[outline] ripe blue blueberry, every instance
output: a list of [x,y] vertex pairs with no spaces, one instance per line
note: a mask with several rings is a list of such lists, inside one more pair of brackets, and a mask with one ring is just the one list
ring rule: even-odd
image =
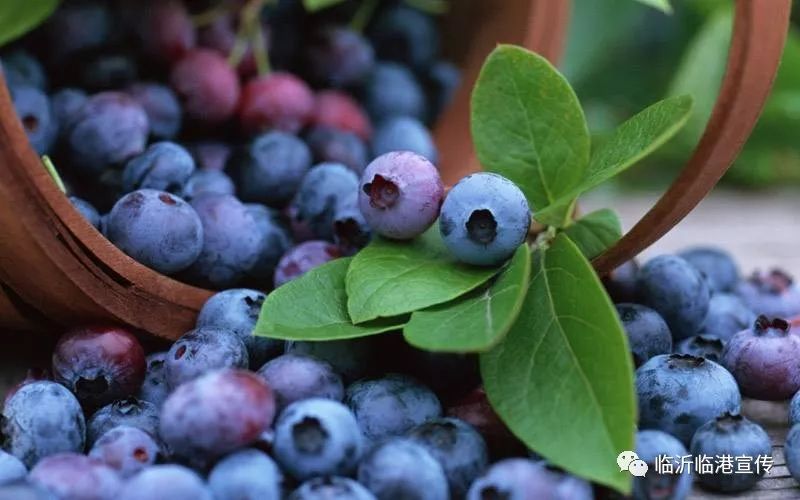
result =
[[232,147],[225,142],[212,140],[207,140],[190,143],[187,147],[194,158],[198,169],[205,171],[221,171],[225,170],[226,164],[232,153]]
[[365,106],[375,123],[399,116],[406,116],[422,120],[425,116],[426,100],[425,95],[418,81],[409,68],[395,63],[386,62],[377,64],[371,76],[365,86]]
[[382,347],[377,337],[366,337],[362,338],[317,342],[290,341],[286,343],[286,353],[312,356],[328,363],[332,366],[334,371],[342,377],[346,384],[371,375],[378,370],[377,362]]
[[594,498],[590,484],[586,482],[564,474],[548,469],[545,463],[521,458],[510,458],[498,462],[492,465],[485,474],[474,481],[468,491],[467,500],[483,500],[489,498],[545,498],[579,500],[590,500]]
[[235,195],[235,185],[229,176],[222,171],[214,170],[197,170],[187,179],[185,185],[183,186],[181,195],[185,200],[190,201],[194,198],[200,195],[209,193],[214,194],[231,195]]
[[34,87],[25,85],[10,87],[14,108],[33,149],[40,155],[49,153],[58,135],[58,125],[52,109],[50,101],[43,91]]
[[230,329],[203,326],[190,331],[179,338],[171,347],[166,358],[166,377],[169,387],[174,390],[180,385],[212,371],[224,368],[248,368],[248,352],[239,334]]
[[[737,413],[726,413],[700,427],[695,433],[691,441],[690,453],[694,456],[709,456],[714,467],[714,474],[698,474],[698,481],[706,488],[727,493],[745,491],[751,489],[764,473],[764,469],[758,466],[758,457],[770,457],[772,450],[770,438],[762,427]],[[720,457],[728,455],[736,458],[738,468],[742,456],[749,457],[750,469],[752,473],[747,474],[727,473],[721,469],[722,461]]]
[[122,480],[116,471],[99,460],[75,453],[60,453],[45,457],[37,463],[30,473],[29,478],[30,482],[43,486],[47,490],[53,493],[57,498],[68,499],[82,499],[115,500],[122,486]]
[[262,203],[280,209],[289,202],[311,167],[312,158],[311,153],[305,143],[294,135],[283,132],[273,131],[258,136],[242,150],[229,159],[228,168],[240,189],[240,195],[243,201]]
[[145,266],[165,274],[174,274],[187,268],[197,260],[203,250],[204,230],[201,220],[196,211],[186,201],[166,192],[147,189],[142,189],[125,195],[114,205],[105,222],[105,233],[108,239],[124,252]]
[[360,484],[348,478],[332,476],[313,478],[303,483],[287,497],[290,500],[376,500],[376,497]]
[[314,240],[302,243],[288,250],[281,258],[275,270],[274,279],[274,287],[276,288],[303,275],[309,271],[317,267],[341,256],[339,248],[332,244],[325,241],[321,241]]
[[400,436],[415,426],[442,416],[442,407],[436,395],[428,388],[411,378],[403,375],[390,374],[382,378],[355,382],[347,388],[345,402],[353,412],[366,438],[373,441],[378,441],[389,437]]
[[33,87],[43,91],[47,89],[47,77],[41,63],[29,53],[23,49],[16,49],[4,54],[0,59],[0,63],[8,86],[12,87],[25,85]]
[[791,428],[787,435],[784,447],[785,460],[790,473],[795,480],[800,481],[800,425],[795,424]]
[[166,377],[166,359],[168,352],[164,351],[150,354],[146,359],[146,372],[139,396],[140,399],[152,403],[159,409],[169,394],[170,390]]
[[735,334],[750,327],[754,322],[756,318],[756,314],[736,295],[723,293],[714,293],[711,298],[708,311],[701,330],[701,334],[714,336],[726,342],[732,338]]
[[436,167],[423,157],[411,152],[394,152],[380,156],[367,166],[361,178],[358,202],[362,213],[368,224],[377,234],[394,239],[411,239],[421,234],[432,225],[438,216],[444,194],[444,187]]
[[615,303],[634,302],[638,300],[636,280],[639,269],[638,264],[635,260],[631,260],[624,263],[603,278],[603,284],[609,295]]
[[71,128],[78,115],[81,108],[88,100],[88,96],[86,92],[80,89],[68,87],[60,90],[52,94],[50,99],[53,113],[56,120],[59,126],[59,136],[63,139]]
[[335,215],[340,209],[354,205],[358,196],[358,189],[359,183],[357,175],[344,165],[332,163],[325,163],[313,167],[302,181],[292,202],[290,208],[294,220],[308,228],[315,238],[330,241],[333,237]]
[[230,455],[217,463],[211,471],[208,478],[209,486],[217,500],[243,500],[278,499],[282,497],[282,474],[275,462],[265,453],[250,448]]
[[466,493],[472,483],[488,466],[488,452],[486,444],[481,436],[472,426],[461,420],[453,418],[441,418],[418,425],[409,431],[408,436],[411,440],[425,447],[441,464],[446,474],[451,495],[455,497],[461,497]]
[[82,410],[76,398],[62,385],[47,381],[37,381],[22,386],[5,404],[0,421],[2,434],[5,438],[4,448],[30,468],[43,457],[61,452],[83,452],[85,442],[86,426]]
[[155,83],[135,83],[125,90],[141,105],[148,117],[151,136],[158,140],[167,140],[175,138],[181,129],[182,121],[182,110],[176,94],[167,86]]
[[667,500],[683,500],[688,497],[692,484],[692,479],[689,468],[685,468],[681,473],[658,473],[656,469],[656,461],[662,456],[675,457],[682,457],[688,455],[686,447],[676,438],[666,433],[656,430],[643,430],[636,433],[636,452],[640,459],[648,464],[648,471],[645,477],[635,477],[633,484],[633,495],[636,500],[642,500],[656,498]]
[[119,426],[127,426],[137,428],[153,436],[157,436],[159,423],[159,407],[149,402],[132,397],[116,401],[96,411],[89,419],[87,425],[87,444],[90,448],[99,438],[112,429]]
[[190,469],[179,465],[170,464],[152,466],[147,468],[127,481],[116,498],[116,500],[151,500],[155,498],[163,498],[173,500],[214,500],[213,494],[200,476]]
[[17,481],[3,485],[0,483],[0,498],[18,500],[59,500],[56,496],[42,486],[37,484],[33,484],[28,481]]
[[354,133],[325,126],[318,126],[311,129],[306,138],[306,142],[312,153],[315,163],[339,163],[346,166],[360,176],[368,162],[368,151],[364,141]]
[[289,230],[277,211],[261,204],[247,204],[246,208],[256,222],[261,239],[260,249],[256,263],[248,275],[248,281],[259,287],[267,288],[273,283],[275,270],[280,259],[291,246],[292,242]]
[[87,201],[74,196],[70,196],[69,199],[73,205],[90,224],[96,228],[99,228],[100,224],[100,215],[94,206]]
[[256,442],[269,427],[275,415],[275,405],[273,393],[263,380],[254,374],[243,370],[225,369],[207,374],[180,386],[168,397],[162,408],[159,433],[168,450],[176,456],[190,463],[204,465],[209,461]]
[[736,289],[736,294],[740,296],[750,309],[757,314],[772,317],[790,318],[800,314],[800,288],[794,282],[792,277],[780,270],[775,269],[767,273],[755,273],[748,279],[739,283]]
[[204,194],[192,199],[191,204],[200,218],[203,228],[203,246],[198,258],[186,271],[188,277],[195,282],[216,288],[231,288],[244,279],[257,263],[262,242],[256,221],[245,205],[231,195]]
[[417,69],[425,68],[434,62],[439,50],[439,32],[434,18],[427,14],[412,7],[398,4],[383,11],[370,28],[369,35],[375,47],[378,58],[384,60],[397,61]]
[[727,252],[719,248],[713,247],[696,247],[681,252],[677,255],[684,259],[693,266],[705,276],[712,291],[716,293],[722,292],[725,293],[732,292],[735,288],[739,280],[740,275],[738,267],[732,256]]
[[422,446],[408,439],[396,438],[377,444],[364,456],[358,467],[357,479],[380,500],[392,500],[398,498],[435,500],[449,500],[449,495],[447,479],[440,463]]
[[185,148],[176,143],[164,141],[152,144],[141,154],[128,161],[123,172],[123,189],[127,192],[148,188],[180,195],[184,191],[184,186],[195,170],[195,163],[193,158]]
[[128,478],[154,464],[160,453],[160,448],[152,435],[138,428],[125,425],[120,425],[103,434],[93,445],[88,455],[102,462],[118,472],[124,478]]
[[499,175],[491,173],[477,173],[465,177],[452,188],[445,199],[441,209],[440,230],[446,246],[457,259],[469,264],[488,266],[497,265],[507,260],[520,245],[525,241],[531,221],[530,208],[522,191],[511,181]]
[[374,50],[371,44],[358,32],[344,28],[327,28],[313,34],[306,53],[307,65],[312,80],[325,87],[346,87],[361,84],[373,69],[375,62]]
[[653,258],[639,271],[637,282],[639,297],[642,303],[656,310],[668,324],[674,340],[678,341],[697,334],[700,330],[709,308],[711,292],[707,282],[699,271],[682,258],[671,255],[664,255]]
[[675,347],[675,353],[690,355],[696,357],[702,357],[718,363],[722,361],[722,355],[725,344],[722,340],[716,337],[708,335],[698,335],[681,340]]
[[373,153],[375,157],[388,153],[398,151],[411,151],[428,159],[435,164],[438,160],[438,152],[430,132],[422,122],[414,118],[400,116],[383,121],[376,129],[372,144]]
[[642,305],[627,303],[615,305],[620,319],[627,334],[635,366],[640,366],[654,356],[661,354],[669,354],[672,350],[672,338],[668,326],[660,315],[654,310]]
[[424,85],[427,93],[429,113],[428,116],[428,122],[433,123],[437,120],[452,101],[461,83],[461,71],[453,64],[447,61],[437,61],[426,71],[424,79]]
[[216,294],[209,298],[200,311],[197,321],[197,328],[213,328],[233,331],[243,341],[249,356],[249,368],[255,369],[261,366],[267,361],[283,352],[284,345],[282,341],[255,336],[253,332],[266,296],[262,293],[252,289],[231,289]]
[[276,423],[273,450],[274,455],[285,471],[298,480],[304,480],[315,476],[332,475],[348,475],[353,472],[361,457],[364,447],[364,438],[353,414],[347,407],[337,401],[321,398],[312,398],[293,403],[284,410]]
[[790,427],[799,423],[800,423],[800,391],[792,397],[792,398],[789,404],[788,421]]
[[725,412],[738,412],[741,404],[741,397],[736,381],[728,371],[718,364],[710,360],[684,355],[672,354],[653,357],[636,371],[636,386],[639,410],[639,425],[641,429],[656,429],[669,433],[688,445],[694,432],[707,421]]
[[726,345],[722,357],[722,363],[734,376],[743,395],[755,399],[779,401],[789,399],[800,389],[800,366],[795,362],[800,356],[800,336],[791,331],[791,326],[787,321],[780,319],[770,319],[761,315],[751,328],[738,333],[731,338]]
[[16,457],[4,451],[0,450],[0,485],[11,483],[25,478],[28,472],[24,464]]
[[344,387],[340,376],[333,369],[329,363],[310,356],[291,354],[284,354],[264,364],[257,372],[274,391],[278,413],[295,401],[313,398],[325,398],[341,402],[344,396]]

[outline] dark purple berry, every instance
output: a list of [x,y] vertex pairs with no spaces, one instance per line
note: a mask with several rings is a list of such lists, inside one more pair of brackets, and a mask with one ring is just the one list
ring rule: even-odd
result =
[[367,147],[362,139],[353,133],[330,127],[319,126],[314,128],[306,135],[306,141],[313,155],[314,163],[339,163],[346,166],[360,176],[368,162],[368,154]]
[[69,56],[85,50],[99,47],[107,43],[113,34],[113,19],[108,5],[101,1],[90,1],[86,2],[72,2],[62,5],[47,22],[43,29],[48,45],[48,51],[51,51],[51,60],[60,61],[72,60]]
[[372,126],[369,118],[359,103],[346,93],[333,90],[326,90],[318,93],[315,100],[315,107],[311,121],[312,125],[328,127],[354,133],[361,139],[366,141],[370,140],[372,133]]
[[120,426],[134,427],[146,432],[152,436],[157,436],[159,421],[159,407],[152,403],[133,397],[116,401],[99,409],[89,419],[87,425],[87,444],[90,448],[100,437],[113,428]]
[[122,486],[122,480],[114,470],[99,460],[74,453],[60,453],[43,458],[30,472],[29,480],[33,483],[41,485],[61,499],[90,500],[115,500]]
[[279,72],[251,80],[244,86],[238,112],[241,125],[244,131],[250,134],[256,134],[272,129],[294,134],[299,132],[309,121],[314,110],[314,96],[311,90],[304,81],[289,73]]
[[623,303],[615,306],[628,337],[629,343],[635,366],[640,366],[653,356],[661,354],[669,354],[672,350],[672,337],[668,327],[661,316],[655,311],[647,307],[636,304]]
[[370,27],[369,34],[370,38],[373,42],[378,57],[383,60],[397,61],[417,69],[424,69],[434,62],[439,50],[439,32],[434,17],[411,7],[402,4],[398,4],[385,10]]
[[363,82],[373,69],[375,62],[374,52],[370,43],[361,35],[353,30],[336,27],[330,27],[315,33],[307,49],[306,55],[309,72],[313,80],[323,86],[330,87],[345,87],[357,85]]
[[179,60],[191,50],[196,45],[196,36],[194,27],[184,2],[176,0],[163,0],[152,4],[142,12],[144,16],[140,29],[145,49],[150,56],[167,63],[172,63]]
[[124,425],[120,425],[104,433],[95,443],[89,452],[89,456],[102,462],[118,472],[122,477],[127,478],[154,464],[161,450],[152,435],[138,428]]
[[206,373],[223,368],[246,368],[248,364],[248,354],[245,346],[238,334],[234,330],[211,327],[200,327],[185,334],[181,337],[171,346],[166,359],[166,377],[169,385],[173,390],[182,384],[197,378]]
[[274,284],[276,288],[303,275],[312,269],[324,264],[341,256],[337,247],[325,241],[308,241],[292,248],[285,253],[279,262],[275,271]]
[[344,389],[341,377],[335,372],[329,363],[310,356],[291,354],[284,354],[268,362],[259,369],[258,373],[274,391],[277,410],[279,412],[296,401],[312,398],[325,398],[340,401],[344,398]]
[[170,75],[170,83],[181,101],[186,115],[191,119],[206,125],[214,125],[226,121],[234,115],[240,97],[240,89],[238,76],[222,55],[214,51],[206,49],[196,49],[190,51],[173,66]]

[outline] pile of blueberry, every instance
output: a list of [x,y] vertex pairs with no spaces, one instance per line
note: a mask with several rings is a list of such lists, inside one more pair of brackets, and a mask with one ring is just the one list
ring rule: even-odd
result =
[[[0,63],[19,117],[37,153],[50,155],[68,187],[73,203],[111,242],[135,260],[159,272],[199,286],[216,289],[246,286],[267,290],[333,258],[354,253],[369,242],[375,220],[359,210],[359,195],[367,188],[374,205],[382,209],[405,200],[391,178],[376,178],[385,168],[402,171],[420,162],[429,171],[439,156],[428,128],[439,116],[459,84],[459,70],[440,58],[438,19],[400,0],[380,2],[363,31],[349,27],[361,2],[350,2],[310,15],[299,0],[262,1],[210,0],[107,1],[80,0],[67,2],[41,27],[0,54]],[[441,184],[434,184],[426,199],[409,201],[428,204],[425,215],[416,222],[415,205],[400,208],[384,222],[387,234],[405,237],[417,224],[428,225],[441,200]],[[414,152],[422,158],[395,157],[363,174],[372,160],[397,151]],[[433,168],[433,180],[400,179],[412,182],[439,182]],[[247,17],[253,4],[261,10],[261,15]]]

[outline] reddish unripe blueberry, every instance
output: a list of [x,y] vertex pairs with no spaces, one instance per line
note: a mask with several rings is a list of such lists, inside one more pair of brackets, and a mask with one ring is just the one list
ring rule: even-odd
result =
[[303,275],[312,269],[335,259],[342,255],[336,246],[325,241],[313,240],[299,244],[286,252],[279,262],[275,272],[274,280],[274,284],[276,288],[286,283]]
[[122,425],[111,429],[100,437],[90,451],[89,456],[99,460],[115,470],[124,477],[130,477],[146,467],[154,464],[160,452],[159,446],[153,437],[148,433],[135,427]]
[[146,367],[144,350],[134,335],[127,330],[117,327],[102,327],[96,326],[71,329],[61,336],[55,348],[52,358],[52,366],[54,379],[71,390],[85,407],[94,408],[108,404],[118,399],[138,393],[144,378]]
[[477,388],[464,397],[458,400],[446,409],[446,416],[460,419],[472,425],[484,438],[493,456],[503,456],[518,455],[525,452],[524,445],[517,439],[500,419],[489,403],[484,388]]
[[243,370],[223,369],[208,374],[179,386],[166,400],[162,409],[160,425],[160,435],[170,450],[175,454],[188,460],[200,462],[223,455],[254,442],[268,429],[275,415],[275,400],[271,388],[257,375]]
[[273,129],[291,133],[297,133],[308,123],[314,110],[314,96],[307,84],[292,74],[279,72],[251,80],[243,88],[239,111],[239,118],[243,129],[248,133],[253,134]]
[[84,500],[109,500],[114,499],[121,488],[123,482],[114,470],[99,460],[74,453],[62,453],[43,458],[30,472],[29,481],[41,485],[51,492],[58,498]]
[[238,77],[222,55],[214,51],[206,49],[196,49],[189,52],[173,66],[170,76],[170,83],[183,103],[185,112],[188,117],[205,124],[215,124],[226,121],[234,114],[240,95],[240,89]]
[[146,10],[141,32],[145,48],[150,56],[157,58],[165,62],[171,63],[177,61],[196,45],[196,34],[189,14],[183,2],[174,0],[151,2]]
[[[237,42],[236,25],[234,16],[230,15],[220,15],[211,23],[198,29],[198,44],[203,47],[215,50],[220,53],[225,54],[230,54]],[[239,75],[245,78],[255,75],[257,71],[257,66],[253,53],[252,46],[248,46],[237,68]],[[262,28],[265,32],[265,48],[269,49],[268,34],[269,26],[262,22]]]
[[731,338],[723,352],[722,363],[734,376],[744,396],[764,400],[785,400],[791,398],[800,388],[800,365],[796,362],[800,357],[800,336],[791,331],[791,326],[787,321],[778,318],[770,320],[765,316],[760,316],[752,328],[738,333]]
[[359,206],[369,226],[377,233],[392,239],[411,239],[421,234],[432,225],[438,216],[444,194],[444,187],[436,167],[423,157],[411,152],[392,152],[379,157],[367,166],[361,179],[361,188],[359,194]]
[[351,96],[339,91],[328,90],[317,93],[314,112],[311,120],[313,125],[326,126],[354,133],[364,140],[369,140],[372,134],[372,127],[369,119],[362,107]]

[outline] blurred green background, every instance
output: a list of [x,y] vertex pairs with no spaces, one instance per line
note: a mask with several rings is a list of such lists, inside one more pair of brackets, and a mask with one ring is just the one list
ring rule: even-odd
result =
[[[733,2],[729,0],[672,0],[673,14],[667,14],[631,0],[574,0],[572,19],[566,53],[561,68],[578,93],[597,144],[619,123],[650,104],[667,96],[688,93],[695,97],[695,113],[681,134],[621,179],[626,186],[653,188],[667,185],[688,158],[702,133],[716,98],[725,67],[731,32]],[[796,7],[794,19],[774,89],[759,123],[737,161],[723,180],[725,185],[755,189],[774,186],[800,185],[800,143],[795,136],[800,124],[800,34],[797,24],[800,20]]]

